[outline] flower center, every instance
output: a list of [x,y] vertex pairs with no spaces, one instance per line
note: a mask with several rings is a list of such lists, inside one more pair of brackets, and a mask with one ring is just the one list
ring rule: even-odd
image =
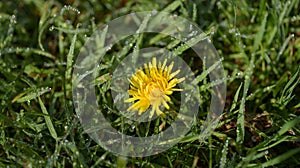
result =
[[162,97],[163,99],[164,92],[163,94],[163,90],[162,92],[159,88],[153,88],[150,92],[149,98],[152,105],[153,103],[153,102],[161,100]]

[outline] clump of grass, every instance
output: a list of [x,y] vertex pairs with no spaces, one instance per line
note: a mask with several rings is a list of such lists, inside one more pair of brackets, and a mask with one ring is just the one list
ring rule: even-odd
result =
[[[198,2],[184,1],[164,2],[137,1],[116,1],[99,3],[95,1],[82,2],[75,0],[64,4],[59,1],[54,0],[45,2],[32,1],[16,2],[0,2],[0,129],[0,167],[14,166],[31,167],[137,167],[250,167],[287,166],[294,167],[300,164],[299,156],[300,148],[299,138],[300,134],[299,122],[300,92],[299,88],[300,78],[300,33],[299,1],[293,0],[286,2],[276,1],[245,2],[222,1]],[[119,16],[136,11],[147,11],[151,10],[164,11],[191,19],[209,35],[219,54],[224,59],[222,62],[227,75],[227,94],[225,110],[217,129],[204,141],[200,141],[198,135],[205,120],[209,95],[204,94],[200,109],[204,113],[199,115],[191,131],[181,142],[163,153],[148,157],[138,158],[124,158],[115,156],[102,148],[85,133],[75,113],[72,100],[71,83],[72,66],[81,47],[96,28]],[[130,37],[135,46],[141,48],[147,45],[167,45],[167,49],[177,51],[189,64],[204,86],[209,79],[197,67],[199,61],[191,50],[172,38],[167,38],[164,42],[160,36],[143,34],[142,36]],[[98,87],[101,104],[112,103],[110,99],[110,81],[109,72],[113,67],[113,62],[110,58],[120,50],[124,57],[134,48],[120,48],[116,45],[104,60],[107,66],[100,73]],[[120,123],[134,135],[140,131],[144,134],[150,130],[156,130],[162,121],[151,124],[143,124],[141,130],[134,130],[117,115],[112,115],[111,120],[118,127]]]

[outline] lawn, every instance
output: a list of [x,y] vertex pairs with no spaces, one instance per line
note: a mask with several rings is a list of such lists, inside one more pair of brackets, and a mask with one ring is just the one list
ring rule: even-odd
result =
[[[0,167],[222,167],[300,167],[300,0],[283,1],[277,0],[246,1],[216,0],[208,1],[174,0],[151,1],[143,0],[89,1],[70,0],[66,1],[52,0],[45,1],[25,0],[16,0],[12,1],[0,0]],[[152,139],[137,147],[122,140],[121,142],[110,132],[110,128],[124,135],[141,139],[159,135],[159,143]],[[187,39],[175,33],[182,32],[192,26],[197,32]],[[174,135],[182,133],[181,139],[164,140],[169,129],[176,130]],[[134,25],[138,25],[132,35],[122,38],[111,35],[111,27],[117,34],[128,33]],[[161,11],[172,18],[166,22],[159,21]],[[139,83],[148,84],[150,80],[163,81],[158,87],[154,84],[145,86]],[[178,37],[169,37],[165,32],[174,32]],[[134,12],[145,12],[150,15],[129,14]],[[117,145],[128,145],[126,152]],[[115,38],[119,41],[111,45],[107,44]],[[91,57],[85,49],[97,53]],[[150,28],[158,30],[155,32],[145,32]],[[167,57],[166,69],[162,64]],[[96,101],[97,108],[89,104]],[[179,126],[173,125],[178,121],[183,123]],[[152,47],[151,52],[142,49]],[[141,70],[150,78],[143,77]],[[214,45],[212,53],[208,48]],[[117,18],[123,18],[119,23]],[[106,126],[104,121],[110,121]],[[179,18],[180,21],[171,22]],[[153,47],[159,50],[154,52]]]

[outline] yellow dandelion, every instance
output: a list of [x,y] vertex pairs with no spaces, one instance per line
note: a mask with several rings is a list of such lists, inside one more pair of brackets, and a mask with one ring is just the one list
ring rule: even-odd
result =
[[170,95],[175,91],[182,91],[182,89],[174,88],[178,83],[182,82],[186,78],[181,78],[179,79],[174,77],[181,71],[179,70],[172,73],[171,72],[174,65],[174,61],[168,66],[166,66],[167,60],[165,59],[163,63],[159,62],[157,66],[156,58],[153,58],[152,61],[147,64],[144,64],[144,69],[138,69],[136,74],[132,75],[132,78],[129,80],[130,84],[130,88],[128,92],[132,97],[124,101],[128,103],[134,102],[134,104],[128,108],[128,111],[138,111],[139,116],[148,109],[151,104],[152,108],[149,118],[153,117],[155,111],[157,115],[164,115],[164,113],[159,109],[162,104],[166,109],[170,108],[167,102],[171,101]]

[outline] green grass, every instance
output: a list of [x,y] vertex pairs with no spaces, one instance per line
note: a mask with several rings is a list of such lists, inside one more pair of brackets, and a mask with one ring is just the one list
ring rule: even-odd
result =
[[[155,2],[142,0],[136,1],[85,1],[73,0],[66,3],[56,0],[46,2],[26,0],[24,1],[0,1],[0,167],[160,167],[296,167],[300,165],[300,49],[300,2],[296,0],[284,1],[274,0],[270,1],[264,0],[256,2],[242,0],[238,1],[223,0],[219,1],[159,1]],[[205,141],[201,141],[198,135],[206,118],[210,95],[207,75],[198,64],[199,60],[191,50],[178,41],[153,34],[127,37],[135,45],[121,48],[121,43],[113,47],[104,59],[105,66],[99,73],[97,88],[99,103],[103,105],[102,109],[114,126],[128,134],[137,135],[156,134],[161,123],[172,124],[172,117],[142,124],[126,122],[112,107],[110,91],[110,73],[119,59],[112,60],[119,52],[123,57],[133,51],[133,46],[141,49],[147,45],[163,47],[176,52],[190,65],[196,76],[202,96],[199,116],[189,134],[182,141],[165,152],[148,157],[125,158],[116,156],[102,148],[85,133],[75,112],[72,100],[72,69],[80,49],[95,29],[122,15],[138,11],[154,11],[164,11],[184,17],[196,23],[210,37],[220,56],[226,73],[227,95],[224,113],[217,127]]]

